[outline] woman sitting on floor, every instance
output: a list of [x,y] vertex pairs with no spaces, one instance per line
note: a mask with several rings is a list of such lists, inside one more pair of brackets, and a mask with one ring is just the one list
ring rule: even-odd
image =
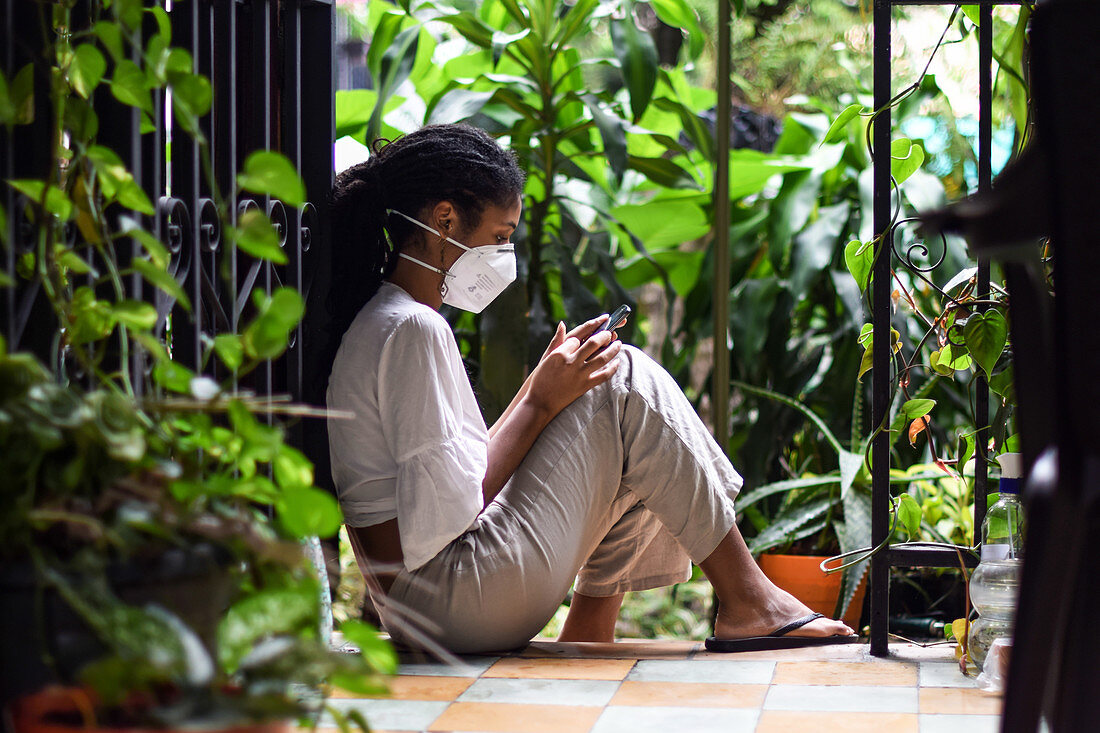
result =
[[333,477],[360,566],[377,581],[374,602],[393,637],[413,644],[429,639],[457,653],[482,652],[523,646],[545,626],[576,579],[575,593],[561,637],[563,641],[611,641],[623,593],[683,582],[695,560],[715,587],[720,603],[711,649],[724,650],[854,641],[850,628],[814,613],[766,579],[751,557],[735,523],[734,497],[743,483],[669,375],[643,353],[616,340],[613,330],[596,333],[606,315],[568,330],[560,323],[544,355],[499,420],[487,430],[447,322],[437,311],[443,303],[478,313],[516,277],[515,255],[509,239],[520,220],[524,178],[513,157],[484,132],[465,125],[429,126],[378,148],[371,158],[339,175],[333,194],[336,325],[343,337],[333,363],[328,389],[328,407],[354,412],[354,420],[329,420]]

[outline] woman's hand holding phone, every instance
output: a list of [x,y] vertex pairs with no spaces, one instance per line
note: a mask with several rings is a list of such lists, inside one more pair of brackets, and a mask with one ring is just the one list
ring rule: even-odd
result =
[[609,378],[619,366],[616,358],[621,348],[613,330],[602,330],[609,318],[601,316],[585,322],[568,331],[560,324],[547,350],[527,382],[528,390],[526,398],[554,415],[581,395]]

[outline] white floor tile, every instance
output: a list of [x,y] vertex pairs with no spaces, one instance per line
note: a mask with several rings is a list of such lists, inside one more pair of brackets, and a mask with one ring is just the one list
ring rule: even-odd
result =
[[471,656],[461,658],[459,664],[453,665],[441,662],[401,664],[397,672],[402,675],[470,677],[478,677],[501,658],[499,657],[480,657]]
[[763,709],[773,710],[839,712],[873,712],[918,713],[918,694],[916,688],[906,687],[786,685],[772,685],[768,690]]
[[670,707],[643,707],[616,706],[605,709],[590,733],[668,733],[672,731],[689,731],[693,733],[729,733],[733,731],[751,731],[756,725],[760,712],[753,709]]
[[920,687],[939,687],[972,688],[977,686],[975,678],[968,678],[961,673],[957,663],[951,662],[920,662]]
[[542,704],[577,706],[603,706],[608,704],[620,685],[618,681],[490,678],[483,678],[476,681],[458,697],[457,701],[472,702]]
[[[362,713],[372,728],[399,731],[417,731],[427,729],[444,711],[450,703],[440,702],[376,699],[339,699],[327,701],[329,705],[341,711],[358,710]],[[334,728],[335,724],[327,714],[322,717],[319,728]]]

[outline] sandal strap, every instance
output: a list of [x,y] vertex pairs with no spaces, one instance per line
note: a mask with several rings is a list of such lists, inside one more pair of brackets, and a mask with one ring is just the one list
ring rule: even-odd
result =
[[792,621],[768,635],[772,637],[780,637],[806,625],[817,619],[826,617],[821,613],[814,613]]

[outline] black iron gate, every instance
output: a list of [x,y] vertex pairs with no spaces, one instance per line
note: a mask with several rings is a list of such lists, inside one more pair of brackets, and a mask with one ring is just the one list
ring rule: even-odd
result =
[[[872,292],[873,338],[872,425],[885,424],[892,397],[891,307],[892,271],[896,268],[916,269],[914,263],[897,249],[897,227],[890,161],[892,80],[891,51],[893,10],[898,6],[955,5],[947,0],[874,0],[874,104],[876,112],[873,124],[874,174],[873,213],[876,236],[881,235],[881,253],[875,261]],[[949,548],[888,546],[871,559],[871,653],[880,656],[888,655],[888,616],[889,575],[891,567],[959,567],[960,553]],[[977,159],[979,194],[990,191],[992,174],[993,5],[1020,5],[1019,0],[979,0],[978,48],[979,106]],[[872,547],[884,545],[890,533],[890,435],[881,431],[872,442]],[[980,372],[976,375],[975,404],[976,425],[974,526],[977,533],[985,514],[985,498],[988,492],[988,469],[989,387]],[[979,301],[988,299],[990,288],[989,260],[980,258],[977,263],[976,294]],[[971,565],[977,561],[971,554],[964,553]]]
[[[130,297],[155,303],[158,314],[157,333],[165,338],[175,359],[194,369],[212,337],[237,330],[255,292],[285,285],[296,288],[308,301],[306,321],[297,329],[284,356],[251,374],[245,387],[261,395],[284,394],[311,404],[323,404],[323,381],[310,378],[323,311],[318,298],[328,277],[320,252],[325,240],[317,205],[309,203],[299,209],[277,200],[233,195],[236,174],[248,154],[257,150],[276,150],[286,155],[302,174],[310,202],[322,202],[332,184],[334,112],[332,52],[333,6],[331,0],[164,0],[171,21],[173,45],[190,51],[196,72],[210,79],[213,93],[212,108],[199,122],[210,149],[205,154],[190,136],[183,134],[162,92],[154,91],[152,129],[142,130],[142,111],[114,100],[104,88],[97,91],[93,101],[100,120],[98,142],[116,151],[157,209],[143,224],[171,251],[170,271],[192,301],[192,312],[183,311],[165,292],[152,292],[137,274],[128,283]],[[0,174],[5,178],[48,178],[49,130],[45,71],[35,76],[36,123],[0,131]],[[27,348],[49,361],[56,327],[34,284],[15,278],[16,286],[0,290],[0,316],[10,349]],[[3,0],[0,12],[0,61],[8,78],[37,57],[43,44],[38,2]],[[263,209],[273,221],[289,263],[279,266],[250,257],[225,243],[219,221],[236,223],[240,214],[253,206]],[[14,274],[19,256],[34,246],[34,234],[21,220],[22,203],[19,194],[5,185],[3,204],[9,217],[5,272]],[[328,479],[326,438],[299,425],[292,428],[294,441],[323,463],[316,475]],[[130,371],[140,393],[149,363],[140,355]],[[211,181],[235,209],[219,213]],[[209,177],[202,167],[205,155],[212,165]],[[143,33],[156,32],[152,16]]]

